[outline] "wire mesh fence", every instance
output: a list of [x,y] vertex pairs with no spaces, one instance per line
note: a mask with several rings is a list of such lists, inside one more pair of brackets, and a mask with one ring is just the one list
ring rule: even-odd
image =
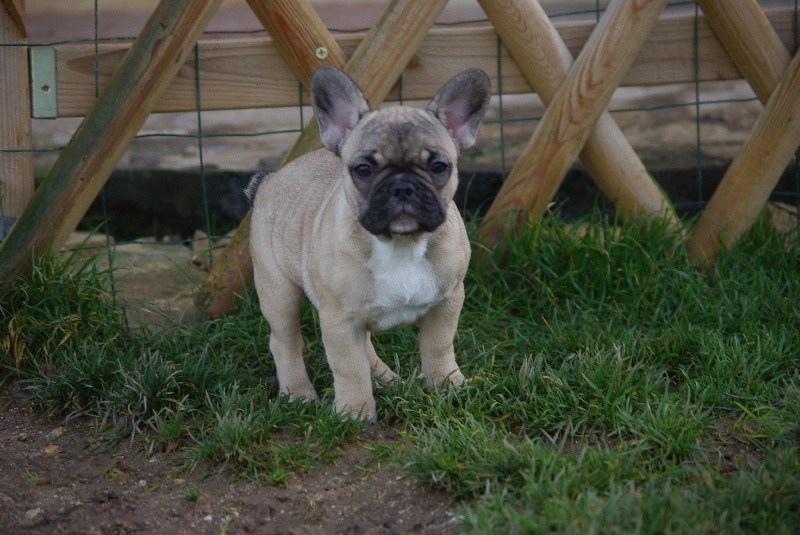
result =
[[[166,244],[201,242],[209,246],[230,232],[246,212],[245,198],[240,192],[250,174],[260,169],[274,170],[311,115],[300,83],[296,83],[296,103],[292,108],[249,109],[230,111],[204,109],[202,57],[196,45],[193,56],[194,111],[161,113],[151,116],[85,218],[82,227],[104,233],[109,257],[115,245],[136,242],[139,237],[156,235]],[[609,110],[633,147],[681,215],[691,218],[707,203],[721,177],[763,108],[745,80],[710,81],[699,46],[701,13],[694,1],[669,2],[661,17],[694,16],[694,82],[675,84],[618,88]],[[506,92],[503,73],[510,61],[500,38],[496,38],[493,101],[476,146],[461,157],[463,195],[458,200],[466,212],[475,213],[486,207],[541,119],[546,107],[534,93]],[[80,118],[58,118],[55,123],[49,119],[33,119],[35,165],[40,179],[64,148],[68,135],[79,125]],[[94,47],[93,71],[95,96],[102,90],[101,45],[130,42],[137,36],[131,34],[109,35],[102,29],[103,0],[95,0],[92,35],[78,35],[65,39],[29,42],[26,46],[37,48],[87,44]],[[581,216],[599,202],[610,211],[585,171],[576,162],[554,200],[566,219]],[[795,206],[800,205],[800,167],[795,158],[771,195],[771,200]],[[599,21],[605,7],[597,0],[593,9],[565,10],[550,15],[554,23],[588,20]],[[788,0],[771,4],[793,9],[793,25],[787,45],[794,54],[800,41],[798,0]],[[203,39],[240,39],[267,36],[264,30],[205,31]],[[470,17],[435,24],[435,29],[489,26],[489,19]],[[416,105],[406,94],[401,76],[396,101]],[[358,34],[369,30],[365,28],[330,28],[334,34]],[[20,149],[0,149],[0,153],[14,153]],[[22,45],[0,42],[0,47]]]

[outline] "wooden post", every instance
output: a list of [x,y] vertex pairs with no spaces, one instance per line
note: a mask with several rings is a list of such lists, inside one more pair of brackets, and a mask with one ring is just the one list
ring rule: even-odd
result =
[[[481,6],[491,21],[506,47],[528,81],[546,105],[550,105],[574,61],[570,52],[537,0],[478,0]],[[630,216],[643,216],[668,219],[676,230],[680,224],[669,201],[647,171],[645,167],[609,113],[604,111],[600,116],[594,129],[580,155],[581,160],[602,192],[623,213]]]
[[49,247],[59,250],[79,222],[166,88],[193,49],[196,40],[222,1],[162,0],[144,27],[113,77],[58,158],[48,176],[0,248],[0,295],[4,294],[18,276],[31,268],[31,249],[36,256],[44,253]]
[[[762,103],[767,104],[791,60],[790,55],[764,13],[755,0],[698,0],[698,4],[703,11],[711,27]],[[713,222],[708,220],[713,214],[713,210],[708,217],[698,220],[698,224],[689,236],[688,251],[693,260],[711,263],[718,250],[719,242],[712,235],[720,237],[727,230],[721,227],[712,229]],[[714,207],[723,202],[748,202],[752,204],[745,212],[749,214],[759,213],[784,168],[773,171],[779,173],[777,178],[764,177],[758,182],[765,190],[750,198],[729,198],[714,202]],[[732,245],[737,236],[751,225],[752,221],[745,226],[736,230],[736,234],[723,239],[727,247]],[[732,195],[730,186],[719,187],[714,197]],[[736,165],[744,166],[744,162]]]
[[[313,71],[319,65],[330,64],[343,69],[345,62],[344,54],[322,21],[307,0],[248,0],[248,4],[268,32],[295,75],[307,87]],[[218,317],[234,310],[236,296],[244,294],[247,288],[252,287],[253,269],[249,246],[251,211],[249,210],[195,295],[195,304],[199,315],[205,317]],[[315,130],[305,139],[309,149],[318,147],[319,138],[312,135]],[[299,153],[297,141],[284,160],[282,165]]]
[[[765,105],[780,80],[781,76],[793,57],[786,48],[764,12],[755,0],[698,0],[698,4],[703,11],[712,29],[761,102]],[[800,150],[795,155],[800,160]]]
[[741,150],[725,174],[715,193],[687,238],[687,249],[690,259],[712,263],[721,246],[729,247],[752,225],[800,144],[800,52],[797,52],[787,68]]
[[[374,107],[381,103],[396,82],[448,0],[433,0],[423,3],[413,0],[394,0],[365,37],[344,69],[356,82],[362,90],[370,105]],[[195,301],[199,315],[206,317],[217,317],[233,312],[236,294],[242,295],[245,289],[253,283],[252,261],[249,251],[250,214],[249,212],[234,234],[232,239],[198,291]],[[316,123],[313,118],[307,125],[283,162],[287,162],[306,152],[320,147]],[[298,27],[292,27],[291,33],[299,31]],[[290,57],[298,55],[295,49]]]
[[0,152],[0,242],[4,239],[14,221],[21,215],[34,193],[34,170],[32,153],[28,152],[32,147],[29,72],[25,20],[24,0],[1,0],[0,5],[0,78],[2,85],[0,92],[0,150],[20,151],[22,152]]
[[696,0],[713,31],[762,103],[766,104],[791,60],[791,55],[783,44],[756,0]]
[[281,54],[288,63],[298,80],[307,85],[315,68],[323,64],[329,64],[343,69],[347,58],[332,35],[327,29],[308,0],[247,0],[249,6],[272,38]]
[[[421,3],[415,0],[393,0],[376,23],[367,34],[343,69],[356,81],[372,108],[376,108],[386,97],[419,47],[438,16],[445,7],[447,0],[433,0]],[[300,136],[284,160],[283,165],[300,155],[320,147],[316,122],[313,117],[307,124]]]
[[544,115],[530,142],[524,150],[488,212],[480,231],[482,239],[490,246],[498,245],[504,235],[505,223],[510,214],[519,226],[542,214],[555,193],[567,170],[584,146],[601,114],[605,111],[615,90],[622,80],[656,22],[668,0],[613,0],[609,6]]

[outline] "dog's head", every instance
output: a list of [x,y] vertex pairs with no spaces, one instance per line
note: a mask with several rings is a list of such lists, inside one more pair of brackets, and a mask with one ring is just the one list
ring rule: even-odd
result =
[[311,99],[323,144],[342,159],[346,181],[345,188],[348,199],[357,210],[359,221],[366,230],[375,235],[408,234],[420,231],[431,232],[444,222],[458,183],[456,164],[459,151],[472,145],[490,98],[489,78],[480,69],[470,69],[454,77],[440,89],[425,110],[400,106],[371,111],[363,95],[352,79],[335,67],[323,66],[315,70],[310,83]]

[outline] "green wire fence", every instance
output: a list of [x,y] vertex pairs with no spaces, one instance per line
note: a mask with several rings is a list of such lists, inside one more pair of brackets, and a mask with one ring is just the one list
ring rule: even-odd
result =
[[[751,90],[748,95],[731,98],[707,98],[715,92],[716,82],[701,82],[703,66],[699,49],[698,25],[695,21],[695,81],[690,89],[684,84],[669,92],[665,90],[647,99],[647,105],[630,105],[626,103],[613,103],[609,111],[622,122],[627,115],[666,114],[692,116],[695,124],[692,154],[684,160],[694,160],[694,166],[690,171],[694,176],[692,191],[670,196],[677,212],[688,216],[696,214],[708,201],[715,185],[709,183],[709,158],[705,149],[709,141],[703,131],[705,111],[716,107],[736,105],[743,107],[759,101]],[[197,191],[201,192],[203,240],[209,245],[232,230],[231,225],[218,225],[209,198],[209,177],[220,172],[209,168],[206,156],[213,142],[236,138],[269,139],[273,136],[299,134],[303,129],[308,112],[304,106],[302,84],[297,87],[297,126],[245,132],[235,131],[211,131],[207,128],[209,114],[217,113],[203,110],[201,98],[202,70],[199,66],[202,59],[196,46],[194,51],[196,105],[194,125],[188,132],[177,133],[168,131],[139,133],[135,141],[184,139],[197,145],[197,168],[186,172],[195,175]],[[464,155],[464,161],[476,160],[476,153],[497,153],[496,169],[481,171],[494,177],[495,183],[499,183],[513,165],[514,153],[510,146],[521,131],[531,133],[541,119],[543,108],[533,96],[510,99],[503,87],[503,43],[498,37],[496,55],[496,79],[500,81],[493,89],[495,95],[492,115],[485,121],[484,128],[492,134],[480,140],[473,152]],[[95,97],[100,93],[100,44],[112,42],[127,42],[136,38],[131,35],[100,37],[100,0],[95,0],[94,35],[49,42],[34,42],[24,45],[31,48],[93,43],[95,50]],[[96,201],[98,214],[85,219],[85,227],[101,228],[108,238],[105,245],[111,262],[115,246],[137,242],[129,239],[111,240],[116,216],[111,207],[110,192],[105,188]],[[770,199],[795,206],[800,205],[800,166],[795,158]],[[594,9],[561,13],[550,16],[554,22],[579,17],[593,17],[599,21],[603,11],[598,0]],[[264,30],[205,32],[204,37],[232,39],[266,35]],[[693,9],[696,22],[701,13],[694,1],[677,1],[669,3],[662,16]],[[794,20],[792,54],[796,51],[800,42],[798,26],[800,7],[797,0],[787,0],[782,6],[794,8]],[[41,146],[41,140],[35,140],[31,152],[36,157],[58,154],[65,146]],[[436,24],[436,28],[489,25],[488,19],[472,19]],[[175,240],[169,239],[160,242],[165,244],[190,243],[200,238],[184,235]],[[230,173],[231,180],[245,181],[248,174],[260,169]],[[588,180],[581,183],[592,197],[604,202]],[[355,29],[331,29],[332,33],[363,32],[369,28]],[[658,176],[663,187],[669,192],[670,176]],[[406,101],[401,77],[399,101]],[[0,149],[0,153],[19,153],[19,149]],[[556,202],[567,202],[569,193],[564,193]],[[22,46],[18,44],[0,43],[0,47]],[[568,218],[581,215],[565,211]],[[470,168],[462,166],[462,171],[470,172]],[[517,133],[513,136],[508,132],[511,128]],[[216,175],[213,180],[225,180]],[[604,212],[611,208],[603,204]],[[686,100],[686,94],[694,95]]]

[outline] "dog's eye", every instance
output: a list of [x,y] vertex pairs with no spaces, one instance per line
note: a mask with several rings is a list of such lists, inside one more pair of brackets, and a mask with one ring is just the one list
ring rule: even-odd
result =
[[449,165],[445,162],[438,160],[434,160],[436,161],[431,162],[430,167],[431,172],[438,174],[442,174],[449,170]]
[[366,163],[361,163],[353,166],[352,171],[355,175],[361,178],[370,178],[373,174],[373,170],[372,166]]

